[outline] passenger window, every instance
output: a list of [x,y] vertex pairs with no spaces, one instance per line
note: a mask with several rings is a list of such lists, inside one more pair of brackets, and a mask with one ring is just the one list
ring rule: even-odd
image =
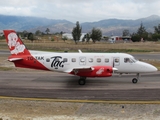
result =
[[50,62],[50,59],[48,58],[47,57],[46,62]]
[[63,62],[68,62],[68,60],[69,59],[65,58],[64,57]]
[[100,63],[101,62],[101,58],[97,58],[97,62]]
[[105,58],[105,63],[108,63],[109,61],[109,59],[107,58]]
[[81,62],[85,62],[85,58],[81,58],[80,61]]
[[72,62],[76,62],[76,58],[72,58]]
[[115,60],[115,63],[119,63],[119,59],[117,57]]
[[89,62],[93,62],[93,58],[89,58],[88,62],[89,60]]

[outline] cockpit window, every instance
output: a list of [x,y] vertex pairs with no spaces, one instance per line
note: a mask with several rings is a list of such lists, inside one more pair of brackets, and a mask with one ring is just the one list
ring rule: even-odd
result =
[[127,63],[135,63],[137,60],[134,58],[124,58],[124,62]]
[[131,58],[133,62],[136,62],[137,60],[135,58]]
[[131,62],[130,61],[130,59],[128,58],[124,58],[124,62],[127,63]]

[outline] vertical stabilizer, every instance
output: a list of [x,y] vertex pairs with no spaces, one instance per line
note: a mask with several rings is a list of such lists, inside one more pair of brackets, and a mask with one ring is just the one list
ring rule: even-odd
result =
[[19,55],[30,55],[30,53],[26,48],[22,41],[18,36],[14,30],[3,30],[4,32],[5,37],[9,48],[10,50],[10,52],[12,56]]

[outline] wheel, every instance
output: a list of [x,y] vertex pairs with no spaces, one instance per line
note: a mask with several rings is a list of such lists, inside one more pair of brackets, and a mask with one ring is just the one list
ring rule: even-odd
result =
[[137,78],[133,78],[132,80],[132,84],[133,82],[134,84],[138,82],[138,79]]
[[78,85],[85,85],[85,79],[79,79],[78,83],[80,84]]

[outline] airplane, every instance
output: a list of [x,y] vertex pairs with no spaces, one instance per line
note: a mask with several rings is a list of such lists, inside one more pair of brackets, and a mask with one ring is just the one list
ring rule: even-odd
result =
[[11,56],[8,57],[8,61],[12,62],[14,63],[16,67],[28,68],[44,70],[50,71],[54,71],[66,73],[73,75],[79,76],[80,78],[78,81],[79,85],[85,85],[87,76],[88,77],[111,77],[114,73],[121,74],[125,73],[128,74],[132,73],[136,74],[137,77],[133,78],[132,81],[133,83],[137,83],[139,79],[141,73],[145,73],[158,71],[157,70],[157,68],[150,64],[140,61],[136,60],[132,55],[124,53],[83,53],[80,49],[78,53],[70,53],[66,52],[62,53],[56,52],[45,52],[29,50],[25,46],[22,41],[14,30],[4,30],[4,35],[6,39],[8,46],[10,50]]

